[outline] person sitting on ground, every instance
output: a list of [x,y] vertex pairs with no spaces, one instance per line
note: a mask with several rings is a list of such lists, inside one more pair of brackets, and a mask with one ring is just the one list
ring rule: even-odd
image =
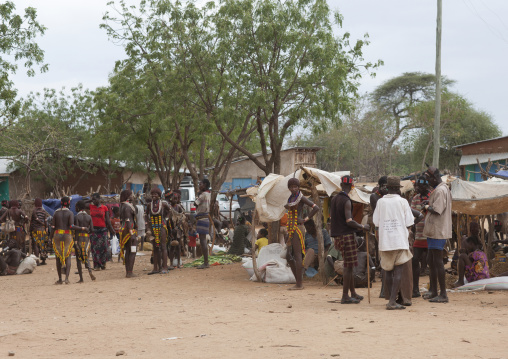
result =
[[20,250],[19,250],[17,241],[15,239],[11,239],[7,241],[7,246],[0,254],[0,276],[11,275],[15,275],[19,266],[22,261],[27,255]]
[[247,238],[249,234],[250,229],[246,224],[246,220],[243,216],[238,218],[238,223],[234,230],[233,241],[231,246],[227,254],[242,255],[245,253],[245,248],[250,247],[249,242]]
[[461,254],[459,256],[458,267],[459,279],[454,283],[454,287],[458,287],[465,284],[464,277],[468,283],[483,279],[488,279],[490,276],[487,256],[481,249],[481,244],[477,236],[469,236],[463,243],[462,249],[460,250]]
[[263,229],[260,229],[257,235],[257,239],[255,243],[254,249],[256,252],[256,254],[259,254],[260,250],[265,246],[268,245],[268,240],[267,235],[268,237],[268,232],[266,228],[261,228]]
[[[317,231],[315,223],[313,219],[310,219],[304,223],[306,233],[305,234],[305,242],[306,260],[305,262],[316,269],[319,267],[318,258],[318,248]],[[325,228],[322,228],[322,233],[324,244],[324,253],[327,253],[331,245],[331,240],[330,236]]]

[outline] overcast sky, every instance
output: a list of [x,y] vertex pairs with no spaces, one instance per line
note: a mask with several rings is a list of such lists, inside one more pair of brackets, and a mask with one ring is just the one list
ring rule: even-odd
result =
[[[508,78],[506,64],[508,57],[508,0],[444,0],[443,9],[442,74],[458,82],[452,89],[468,98],[476,108],[490,113],[505,135],[508,135],[508,109],[506,105]],[[37,41],[45,51],[45,60],[50,65],[47,73],[28,78],[19,70],[14,80],[21,97],[32,91],[41,91],[44,87],[59,89],[63,86],[70,88],[82,83],[85,88],[93,89],[107,84],[107,79],[115,61],[124,57],[124,50],[109,41],[104,30],[98,28],[107,9],[107,0],[14,0],[18,13],[27,6],[34,6],[38,11],[39,21],[48,28],[46,34]],[[384,60],[384,65],[378,70],[376,78],[364,77],[361,88],[362,92],[370,91],[388,79],[409,71],[435,72],[435,56],[436,0],[329,0],[330,6],[344,15],[343,30],[351,32],[353,39],[362,38],[364,33],[369,33],[371,43],[364,51],[366,61]]]

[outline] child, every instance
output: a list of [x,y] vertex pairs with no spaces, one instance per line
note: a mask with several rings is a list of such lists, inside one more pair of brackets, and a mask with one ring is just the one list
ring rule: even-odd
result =
[[264,246],[268,245],[268,241],[267,236],[268,236],[268,232],[266,228],[261,228],[263,229],[260,229],[257,235],[257,239],[255,243],[255,248],[256,254],[259,254],[259,252]]
[[190,226],[188,238],[189,238],[188,246],[189,248],[189,253],[192,253],[192,258],[196,258],[196,242],[198,235],[196,227],[196,226],[195,222],[192,226]]
[[[116,242],[117,243],[119,242],[121,228],[121,224],[119,212],[119,207],[114,206],[113,208],[112,206],[112,211],[113,215],[110,220],[112,225],[115,232],[116,239],[112,238],[111,240]],[[116,249],[118,249],[120,245],[116,244],[114,247],[112,242],[111,245],[111,249],[115,248],[115,249],[115,253],[112,251],[111,255],[116,254],[118,254],[119,250],[118,252]],[[120,254],[118,257],[118,262],[120,262],[121,258]]]

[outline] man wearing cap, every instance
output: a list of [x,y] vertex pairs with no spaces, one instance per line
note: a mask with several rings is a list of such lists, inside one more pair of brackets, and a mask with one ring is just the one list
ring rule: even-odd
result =
[[408,202],[399,195],[400,191],[400,179],[391,175],[387,180],[387,187],[388,193],[379,200],[373,215],[373,222],[379,233],[379,251],[382,269],[385,271],[385,298],[389,297],[389,301],[386,307],[388,310],[401,309],[405,309],[405,307],[395,302],[400,289],[404,265],[411,260],[412,255],[409,249],[408,233],[408,228],[414,224],[414,217]]
[[[341,192],[332,198],[331,203],[331,235],[334,239],[336,249],[340,250],[344,259],[343,280],[343,292],[341,304],[358,304],[364,298],[355,292],[353,268],[358,265],[357,251],[357,247],[354,236],[354,232],[358,231],[369,230],[369,225],[362,225],[353,220],[352,215],[352,203],[349,194],[353,187],[353,178],[349,176],[345,176],[341,178]],[[348,295],[351,291],[351,296]]]
[[[445,274],[443,259],[443,250],[448,238],[452,238],[452,200],[451,193],[447,185],[443,183],[438,169],[434,167],[429,167],[425,174],[430,186],[434,188],[429,197],[429,200],[424,202],[424,207],[427,212],[423,234],[427,237],[428,251],[428,262],[430,270],[430,287],[428,292],[423,295],[423,299],[429,299],[430,302],[443,303],[447,303],[448,299],[446,291]],[[437,285],[439,281],[440,292],[438,296]]]

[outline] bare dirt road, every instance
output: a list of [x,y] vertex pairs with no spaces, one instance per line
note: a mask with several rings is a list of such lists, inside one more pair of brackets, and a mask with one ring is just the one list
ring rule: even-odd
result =
[[[120,351],[133,358],[389,358],[508,358],[506,346],[508,315],[508,295],[504,292],[450,293],[450,304],[433,304],[417,298],[406,311],[385,311],[385,301],[378,298],[380,282],[375,283],[371,305],[366,300],[358,305],[343,305],[327,302],[339,298],[341,289],[336,286],[325,288],[317,281],[306,281],[304,291],[286,291],[288,286],[250,282],[244,269],[238,264],[214,267],[201,271],[192,268],[175,270],[166,275],[145,275],[150,268],[148,256],[137,257],[135,269],[136,278],[125,280],[122,264],[113,263],[106,271],[96,272],[97,281],[92,283],[87,275],[84,284],[75,284],[78,275],[72,274],[72,285],[53,285],[57,278],[54,259],[49,261],[49,265],[40,267],[31,275],[0,277],[0,357],[7,357],[10,350],[18,358],[113,358]],[[367,289],[359,289],[360,294],[367,296]]]

